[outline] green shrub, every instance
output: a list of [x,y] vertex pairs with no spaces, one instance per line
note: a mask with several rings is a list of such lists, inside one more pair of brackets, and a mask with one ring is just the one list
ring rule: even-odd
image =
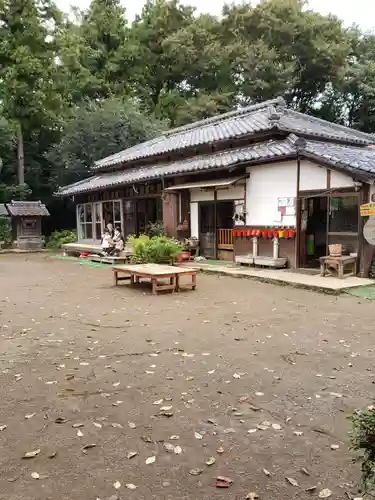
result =
[[6,246],[10,246],[12,243],[12,231],[11,222],[9,218],[6,218],[0,217],[0,242],[4,242],[5,247]]
[[134,263],[166,263],[173,262],[175,259],[177,254],[181,252],[183,248],[181,244],[176,239],[163,236],[156,236],[150,237],[142,234],[140,237],[129,236],[128,243],[132,248],[133,252],[133,257],[132,259]]
[[365,492],[369,492],[375,489],[375,406],[369,406],[366,410],[356,411],[351,418],[352,423],[351,442],[352,449],[360,452],[360,456],[362,477],[361,489]]
[[77,240],[77,236],[75,231],[67,230],[63,230],[61,231],[54,231],[51,235],[47,240],[46,245],[47,248],[53,249],[57,249],[61,248],[63,244],[75,242]]
[[148,224],[146,230],[147,235],[151,237],[156,236],[163,236],[164,234],[164,226],[163,221],[156,221],[156,222]]

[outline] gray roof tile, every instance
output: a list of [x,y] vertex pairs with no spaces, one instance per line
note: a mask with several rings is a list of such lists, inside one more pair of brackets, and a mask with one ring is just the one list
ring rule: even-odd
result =
[[[100,174],[60,189],[57,195],[66,196],[140,182],[186,173],[196,173],[200,171],[231,167],[245,162],[254,163],[292,158],[296,156],[295,142],[298,137],[293,134],[282,140],[272,140],[247,146],[189,158],[164,164],[160,164]],[[335,168],[347,171],[353,177],[364,180],[370,180],[375,179],[375,148],[368,146],[347,146],[342,144],[307,140],[301,151],[301,155],[329,165]]]
[[6,207],[10,215],[15,216],[50,216],[49,212],[44,204],[39,201],[13,201],[12,199],[11,203],[7,203]]
[[279,98],[245,108],[220,115],[169,131],[159,137],[132,147],[96,162],[94,169],[102,169],[157,156],[203,145],[252,135],[277,130],[287,133],[295,133],[301,136],[323,138],[339,141],[350,144],[371,144],[375,142],[375,137],[340,125],[335,124],[297,112],[287,108],[284,101]]
[[228,150],[206,155],[198,156],[169,163],[112,172],[110,173],[102,173],[71,185],[63,187],[57,194],[64,196],[113,187],[113,186],[130,184],[185,173],[192,173],[204,170],[229,167],[243,162],[258,161],[275,158],[283,158],[295,155],[295,148],[292,141],[287,139],[279,141],[269,141],[262,143],[258,143],[250,146]]

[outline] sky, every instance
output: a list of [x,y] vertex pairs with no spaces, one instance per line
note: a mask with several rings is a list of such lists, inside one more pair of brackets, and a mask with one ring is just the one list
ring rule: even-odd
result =
[[[309,0],[310,7],[315,10],[323,14],[334,14],[344,21],[345,25],[357,24],[364,30],[375,30],[375,0]],[[187,0],[182,2],[197,7],[198,12],[208,12],[214,14],[219,14],[225,1],[223,0]],[[69,12],[70,5],[86,8],[89,4],[91,0],[56,0],[57,5],[64,11]],[[128,18],[132,19],[135,15],[141,11],[142,7],[138,7],[135,5],[142,5],[141,1],[137,2],[133,1],[125,0],[123,2],[127,10]]]

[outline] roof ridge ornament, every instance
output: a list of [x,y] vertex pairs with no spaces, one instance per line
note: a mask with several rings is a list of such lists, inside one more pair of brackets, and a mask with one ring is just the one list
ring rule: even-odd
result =
[[276,122],[280,120],[281,116],[281,115],[277,110],[275,106],[272,105],[267,108],[268,120],[272,122]]

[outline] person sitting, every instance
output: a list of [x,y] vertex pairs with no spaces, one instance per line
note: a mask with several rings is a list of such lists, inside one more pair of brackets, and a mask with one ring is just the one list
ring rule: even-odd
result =
[[114,247],[114,243],[110,233],[108,229],[106,227],[103,232],[101,243],[102,253],[106,256],[111,255],[113,251]]
[[117,225],[115,228],[113,240],[114,246],[114,254],[119,256],[124,249],[124,239],[120,229]]

